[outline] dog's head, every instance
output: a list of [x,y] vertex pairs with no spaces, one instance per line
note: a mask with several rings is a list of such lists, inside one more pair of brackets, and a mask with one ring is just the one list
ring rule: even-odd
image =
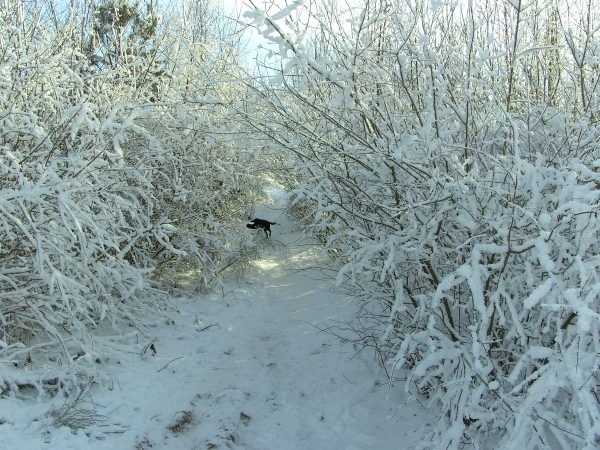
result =
[[257,225],[253,224],[247,224],[246,227],[250,229],[256,229],[258,228]]

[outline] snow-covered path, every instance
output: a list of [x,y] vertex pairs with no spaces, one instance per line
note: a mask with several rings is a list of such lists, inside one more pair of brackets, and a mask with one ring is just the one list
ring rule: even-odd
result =
[[[332,284],[316,269],[318,249],[300,235],[283,210],[281,197],[274,191],[273,204],[258,207],[255,215],[276,222],[269,248],[242,283],[229,283],[223,291],[205,296],[176,298],[180,311],[165,323],[161,318],[147,336],[148,342],[155,338],[156,356],[124,355],[120,361],[109,361],[102,370],[113,374],[114,382],[92,390],[97,412],[107,416],[107,421],[74,435],[69,430],[50,427],[43,408],[38,408],[39,421],[31,423],[32,408],[18,409],[21,416],[1,426],[0,448],[69,449],[196,449],[231,448],[264,450],[291,449],[407,449],[414,444],[426,416],[417,402],[406,405],[399,388],[392,389],[386,401],[387,384],[372,361],[373,354],[361,353],[357,356],[352,344],[341,345],[337,339],[319,330],[318,325],[324,326],[349,318],[352,306],[342,295],[330,292]],[[0,418],[8,411],[0,408]]]

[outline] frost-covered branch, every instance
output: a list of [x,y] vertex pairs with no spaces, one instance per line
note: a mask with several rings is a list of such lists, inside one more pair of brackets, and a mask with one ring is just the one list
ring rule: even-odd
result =
[[[595,63],[597,33],[585,8],[565,15],[563,2],[536,7],[532,2],[436,3],[417,1],[395,3],[371,1],[342,10],[338,5],[295,5],[295,16],[285,20],[257,9],[246,14],[279,47],[279,60],[272,57],[265,73],[271,80],[255,87],[258,115],[246,114],[254,129],[262,132],[273,150],[290,154],[283,179],[293,180],[295,206],[338,266],[337,284],[357,297],[357,320],[351,327],[392,371],[402,367],[408,371],[407,389],[426,396],[441,418],[422,448],[484,447],[491,438],[498,448],[594,448],[598,437],[597,355],[598,232],[597,110],[598,76]],[[560,22],[571,26],[561,42]],[[301,22],[311,25],[313,34],[301,32]]]

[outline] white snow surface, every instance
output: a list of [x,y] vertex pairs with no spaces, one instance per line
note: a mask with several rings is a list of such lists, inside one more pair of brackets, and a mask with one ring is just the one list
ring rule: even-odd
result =
[[[389,388],[369,349],[358,353],[356,348],[318,329],[352,318],[352,300],[332,290],[334,284],[315,267],[328,263],[319,254],[319,247],[299,232],[292,219],[285,214],[285,197],[282,190],[271,188],[271,202],[257,207],[255,216],[275,222],[270,248],[248,273],[244,281],[227,283],[222,291],[206,295],[181,294],[171,299],[180,311],[170,313],[167,320],[161,316],[132,349],[118,360],[113,358],[97,366],[114,381],[95,384],[79,408],[93,409],[105,419],[75,432],[68,427],[54,427],[49,412],[61,407],[64,401],[45,397],[34,400],[0,399],[0,449],[202,449],[221,448],[266,450],[277,449],[351,450],[368,449],[409,449],[415,444],[431,416],[415,401],[410,401],[400,385]],[[139,349],[153,340],[157,353],[154,357],[148,349],[142,358]]]

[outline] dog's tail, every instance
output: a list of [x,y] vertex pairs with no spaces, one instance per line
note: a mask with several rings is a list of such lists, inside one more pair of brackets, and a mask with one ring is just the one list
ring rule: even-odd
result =
[[271,226],[272,225],[275,225],[277,223],[273,222],[269,222]]

